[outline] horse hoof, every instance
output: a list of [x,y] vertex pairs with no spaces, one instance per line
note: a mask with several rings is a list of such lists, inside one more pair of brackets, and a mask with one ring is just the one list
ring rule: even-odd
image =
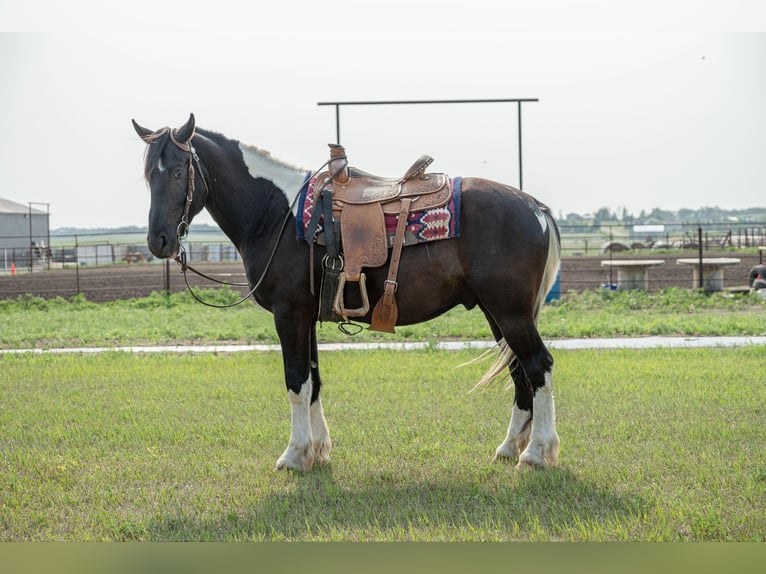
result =
[[275,470],[287,469],[302,472],[307,472],[311,470],[314,462],[313,451],[310,447],[302,449],[289,447],[278,460],[275,467]]
[[504,462],[510,460],[514,460],[518,457],[516,453],[507,453],[498,449],[495,453],[494,457],[492,459],[493,464]]
[[497,462],[506,459],[516,460],[527,445],[527,440],[517,439],[511,440],[507,439],[496,449],[494,457],[492,462]]
[[532,452],[528,449],[519,457],[519,461],[516,468],[519,469],[542,469],[551,468],[557,466],[558,459],[557,452],[550,452],[548,456],[536,452]]
[[332,446],[331,442],[318,442],[314,444],[314,464],[324,464],[330,462],[330,453]]
[[540,470],[547,468],[543,461],[532,460],[528,458],[529,459],[520,459],[515,468],[517,471]]

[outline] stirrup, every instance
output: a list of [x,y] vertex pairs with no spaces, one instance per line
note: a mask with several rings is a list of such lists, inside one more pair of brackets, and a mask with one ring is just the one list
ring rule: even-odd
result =
[[362,306],[356,309],[346,309],[344,302],[344,289],[346,282],[346,272],[341,272],[339,276],[339,282],[333,307],[334,311],[345,319],[349,317],[362,317],[368,314],[370,307],[366,287],[366,277],[365,273],[360,273],[360,278],[358,283],[362,299]]

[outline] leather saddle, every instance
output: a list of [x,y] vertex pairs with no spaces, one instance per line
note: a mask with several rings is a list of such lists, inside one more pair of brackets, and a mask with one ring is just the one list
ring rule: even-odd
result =
[[[315,216],[322,202],[326,223],[331,207],[332,231],[325,222],[325,243],[328,248],[328,257],[332,258],[335,249],[326,237],[331,233],[340,239],[338,249],[340,263],[330,262],[334,269],[339,269],[338,283],[331,310],[345,321],[350,317],[364,317],[370,310],[363,267],[382,267],[389,259],[389,246],[392,250],[388,277],[384,286],[384,294],[373,311],[370,329],[393,333],[398,313],[394,294],[398,287],[397,276],[401,250],[405,243],[405,229],[409,214],[445,206],[451,198],[451,191],[447,174],[424,172],[434,159],[427,155],[421,156],[399,179],[379,177],[349,166],[344,147],[336,144],[329,144],[331,157],[327,170],[317,176],[314,188],[319,199],[315,205]],[[344,302],[344,287],[347,282],[358,283],[362,298],[362,306],[355,309],[346,308]],[[398,218],[396,232],[389,244],[384,215],[394,215]]]

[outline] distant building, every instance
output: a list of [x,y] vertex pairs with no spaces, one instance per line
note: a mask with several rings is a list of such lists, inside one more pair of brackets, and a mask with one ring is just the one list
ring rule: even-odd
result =
[[30,205],[20,204],[0,197],[0,272],[8,272],[13,262],[18,270],[34,268],[44,264],[48,261],[50,235],[49,230],[49,213],[36,209]]

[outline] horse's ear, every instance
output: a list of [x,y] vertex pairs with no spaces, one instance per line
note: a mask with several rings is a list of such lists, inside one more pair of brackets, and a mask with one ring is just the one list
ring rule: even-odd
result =
[[141,126],[133,119],[131,119],[134,128],[137,133],[143,140],[147,141],[149,137],[153,134],[153,131],[148,129]]
[[195,118],[192,112],[187,122],[175,132],[175,139],[179,142],[187,142],[193,137],[195,128]]

